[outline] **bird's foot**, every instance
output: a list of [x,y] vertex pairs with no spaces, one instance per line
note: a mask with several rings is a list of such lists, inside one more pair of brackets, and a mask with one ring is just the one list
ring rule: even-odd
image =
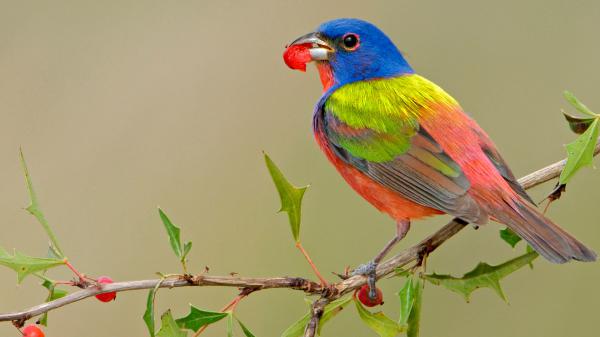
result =
[[370,262],[360,265],[352,272],[352,276],[359,275],[363,275],[367,277],[367,283],[369,287],[369,291],[368,295],[371,300],[375,300],[377,298],[376,285],[376,274],[378,263],[374,261],[370,261]]

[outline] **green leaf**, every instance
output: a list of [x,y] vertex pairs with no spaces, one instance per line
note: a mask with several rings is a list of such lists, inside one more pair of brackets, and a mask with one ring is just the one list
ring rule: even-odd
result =
[[[526,253],[536,253],[534,249],[528,244],[527,244],[525,249]],[[534,268],[533,261],[530,261],[528,264],[530,268],[531,269],[533,270]]]
[[190,241],[184,244],[183,253],[181,257],[181,259],[183,262],[186,258],[192,247],[192,242]]
[[570,128],[574,133],[581,134],[585,132],[593,122],[593,121],[597,119],[593,117],[582,118],[571,115],[564,111],[562,111],[563,114],[568,123]]
[[38,324],[42,325],[47,327],[48,325],[48,312],[45,312],[40,318],[37,323]]
[[508,227],[500,230],[500,237],[513,248],[517,245],[516,244],[522,240],[516,233],[509,228]]
[[158,211],[161,219],[163,223],[169,237],[171,247],[176,256],[180,258],[182,257],[183,253],[180,236],[180,228],[174,225],[165,213],[159,207]]
[[418,337],[420,330],[420,321],[422,305],[422,296],[424,287],[424,283],[422,279],[417,276],[413,276],[412,278],[413,296],[414,300],[413,305],[408,318],[407,325],[407,337]]
[[405,283],[401,290],[400,290],[398,294],[400,301],[400,313],[399,324],[406,327],[415,302],[415,290],[413,284],[413,278],[408,278]]
[[572,142],[566,145],[567,153],[568,155],[566,164],[560,175],[559,180],[559,184],[566,184],[580,168],[592,164],[594,150],[598,137],[598,124],[599,119],[595,119],[586,131],[578,137]]
[[17,272],[18,280],[20,284],[25,277],[32,273],[49,269],[61,265],[65,264],[65,260],[61,259],[47,258],[40,258],[27,256],[15,251],[13,255],[9,255],[7,251],[0,247],[0,264],[12,269]]
[[563,94],[566,100],[572,105],[580,112],[589,116],[594,117],[598,117],[598,115],[593,112],[586,106],[577,99],[572,93],[568,91],[564,91]]
[[357,299],[354,299],[357,311],[361,319],[364,323],[381,337],[393,337],[406,330],[396,322],[389,318],[382,312],[372,313],[365,308],[363,306]]
[[295,241],[299,241],[301,217],[301,205],[303,196],[308,186],[300,187],[296,187],[289,182],[280,170],[265,152],[264,156],[266,164],[281,199],[281,208],[278,212],[287,212],[292,233]]
[[227,315],[228,316],[227,323],[227,337],[233,337],[233,315],[230,311]]
[[[351,297],[344,297],[331,302],[325,307],[318,327],[317,332],[320,335],[322,327],[330,320],[342,310],[351,301]],[[281,337],[296,337],[303,336],[306,326],[310,319],[311,310],[307,313],[298,320],[291,325],[282,333]]]
[[54,288],[56,287],[54,286],[53,285],[51,289],[49,289],[49,295],[46,301],[47,302],[53,301],[57,299],[59,299],[68,295],[68,291],[61,289]]
[[173,318],[170,310],[167,310],[161,317],[161,327],[156,336],[159,337],[186,337],[188,332],[181,330]]
[[411,271],[401,268],[403,267],[399,267],[394,270],[394,276],[399,277],[407,277],[412,274],[409,272]]
[[325,307],[318,326],[317,329],[317,334],[321,336],[321,331],[323,326],[330,320],[339,313],[351,302],[352,298],[353,297],[349,296],[345,298],[336,299],[338,300],[333,301]]
[[[46,303],[63,297],[67,295],[69,293],[68,292],[62,289],[56,289],[56,284],[47,279],[45,279],[41,285],[47,289],[48,289],[49,293],[46,299]],[[48,311],[41,316],[39,320],[39,324],[46,326],[47,326],[48,318]]]
[[148,329],[150,336],[153,337],[155,336],[155,330],[154,307],[154,298],[156,290],[156,288],[151,288],[148,293],[147,300],[146,309],[142,317]]
[[51,228],[44,215],[40,208],[40,207],[27,166],[25,160],[22,149],[19,149],[20,155],[20,159],[22,167],[24,172],[28,194],[29,195],[30,203],[26,208],[27,211],[35,217],[42,226],[48,236],[50,240],[50,249],[53,255],[64,259],[64,255],[59,245],[58,240]]
[[195,333],[204,326],[214,323],[228,316],[229,313],[204,311],[197,308],[192,305],[190,307],[190,313],[186,316],[182,318],[176,320],[177,324],[182,328],[193,330]]
[[48,301],[53,301],[60,298],[65,297],[67,294],[68,296],[68,291],[61,289],[54,289],[51,294]]
[[492,266],[486,263],[480,263],[471,271],[459,278],[448,275],[437,275],[439,274],[424,275],[424,278],[434,285],[441,285],[452,291],[457,293],[463,296],[467,302],[469,302],[471,293],[476,289],[485,287],[490,288],[504,300],[507,301],[500,285],[500,280],[508,275],[533,261],[539,255],[535,252],[529,252],[496,266]]
[[59,255],[59,254],[54,247],[54,245],[50,242],[48,247],[48,251],[47,252],[46,257],[51,258],[60,259],[64,259],[64,257]]
[[68,291],[62,289],[58,289],[56,288],[56,284],[48,280],[44,280],[42,284],[42,286],[49,290],[49,294],[47,300],[46,298],[46,302],[52,301],[63,297],[67,295]]
[[307,313],[298,320],[291,325],[282,333],[281,337],[298,337],[303,335],[304,333],[305,328],[308,323],[310,319],[310,311]]
[[237,321],[243,332],[246,337],[255,337],[255,336],[240,320],[236,318]]

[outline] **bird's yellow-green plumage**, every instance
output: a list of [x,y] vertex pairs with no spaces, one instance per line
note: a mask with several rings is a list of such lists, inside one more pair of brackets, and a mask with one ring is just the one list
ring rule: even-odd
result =
[[433,106],[458,104],[453,98],[437,85],[421,76],[412,74],[393,78],[377,79],[366,81],[359,81],[343,85],[331,94],[324,104],[324,109],[329,115],[330,127],[338,132],[338,137],[334,134],[330,135],[343,147],[353,155],[374,162],[383,162],[392,160],[399,155],[405,153],[410,147],[410,139],[419,129],[419,119],[427,117],[436,113]]

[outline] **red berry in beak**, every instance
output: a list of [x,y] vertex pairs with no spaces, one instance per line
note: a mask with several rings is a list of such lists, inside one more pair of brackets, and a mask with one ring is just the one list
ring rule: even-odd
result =
[[383,298],[382,291],[378,288],[376,288],[376,295],[375,299],[370,299],[369,296],[369,286],[365,283],[358,291],[358,292],[357,296],[361,303],[366,306],[369,307],[373,307],[377,305],[382,305],[383,303]]
[[[103,302],[109,302],[116,299],[116,292],[109,292],[107,293],[99,294],[95,296],[97,299]],[[108,284],[113,283],[113,281],[110,277],[106,276],[102,276],[97,279],[97,283],[104,284]]]
[[45,337],[45,335],[41,329],[36,325],[32,325],[34,324],[26,326],[22,331],[23,335],[23,337]]
[[310,44],[304,44],[300,45],[292,45],[288,47],[285,51],[283,55],[284,61],[289,68],[298,70],[302,71],[306,71],[306,64],[312,60],[310,53]]

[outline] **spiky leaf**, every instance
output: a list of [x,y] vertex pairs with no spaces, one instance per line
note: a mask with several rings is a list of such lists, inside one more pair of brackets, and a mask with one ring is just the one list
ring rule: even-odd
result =
[[230,311],[227,315],[228,316],[227,323],[227,337],[233,337],[233,315]]
[[157,337],[187,337],[187,332],[181,329],[174,320],[170,310],[167,310],[161,317],[161,326],[160,330],[156,334]]
[[[62,289],[58,289],[56,288],[56,284],[47,279],[42,283],[42,286],[46,288],[49,292],[45,302],[49,302],[63,297],[67,295],[69,293],[68,292]],[[39,324],[46,326],[47,326],[48,322],[48,311],[41,316],[39,320]]]
[[24,172],[28,194],[29,195],[30,203],[26,208],[27,211],[34,216],[44,229],[50,240],[50,244],[51,256],[55,256],[59,258],[64,258],[64,255],[59,245],[58,240],[45,217],[41,209],[36,195],[28,168],[26,164],[22,149],[19,149],[20,153],[20,159],[22,167]]
[[303,196],[308,186],[300,187],[296,187],[289,182],[277,166],[265,152],[264,156],[266,164],[280,197],[281,203],[281,207],[279,211],[288,213],[289,221],[293,237],[296,242],[299,241],[301,217],[301,205]]
[[281,337],[298,337],[303,335],[304,333],[305,328],[308,323],[310,319],[310,312],[308,312],[298,320],[291,325],[282,333]]
[[325,307],[324,311],[317,329],[317,334],[321,336],[321,331],[324,325],[330,320],[344,309],[351,301],[353,297],[347,296],[349,297],[338,299],[333,301]]
[[406,327],[415,302],[415,291],[412,278],[408,278],[402,288],[398,294],[400,301],[400,313],[399,324]]
[[162,209],[158,208],[159,215],[163,223],[169,237],[170,244],[173,251],[177,257],[181,258],[183,254],[183,251],[181,243],[180,234],[180,228],[174,225]]
[[0,247],[0,264],[12,269],[17,273],[18,279],[18,283],[21,283],[24,278],[30,274],[40,271],[46,270],[57,266],[65,264],[65,260],[61,259],[47,258],[30,257],[15,251],[14,255],[10,255],[7,251]]
[[248,337],[255,337],[255,336],[240,320],[236,318],[237,321],[245,336]]
[[508,227],[503,229],[499,231],[501,239],[514,248],[518,242],[522,240],[520,236],[519,236],[513,231],[509,228]]
[[190,312],[187,316],[180,318],[176,320],[177,324],[182,328],[193,330],[195,333],[204,326],[214,323],[228,316],[228,313],[218,312],[214,312],[201,310],[192,305],[190,307]]
[[[352,297],[347,297],[345,298],[341,298],[331,302],[325,307],[318,327],[317,332],[320,335],[322,327],[330,320],[342,310],[351,301]],[[310,319],[310,311],[291,325],[282,333],[281,337],[298,337],[303,335],[306,327]],[[309,305],[313,303],[309,303]]]
[[155,330],[154,307],[154,299],[156,288],[151,288],[148,293],[147,300],[146,309],[142,317],[146,325],[148,330],[151,337],[155,337]]
[[420,321],[422,305],[422,296],[424,287],[424,283],[422,279],[417,276],[413,276],[412,279],[413,292],[413,296],[414,300],[412,309],[411,309],[407,323],[407,337],[418,337],[420,330]]
[[568,155],[566,164],[560,175],[559,180],[559,184],[566,184],[580,168],[592,164],[593,160],[593,154],[598,137],[599,129],[598,124],[600,119],[596,118],[590,125],[586,131],[575,139],[574,141],[566,145],[567,153]]
[[183,253],[181,257],[182,262],[184,260],[185,260],[190,251],[192,247],[192,242],[190,241],[184,244]]
[[500,285],[500,280],[508,275],[533,261],[539,255],[535,252],[529,252],[496,266],[492,266],[486,263],[481,262],[471,271],[459,278],[448,275],[430,274],[432,275],[424,275],[424,278],[434,285],[441,285],[452,291],[462,295],[468,303],[472,292],[479,288],[489,287],[504,300],[507,301]]
[[574,96],[574,94],[568,91],[564,91],[563,94],[566,100],[578,110],[578,111],[591,117],[598,117],[598,115],[593,112],[586,106]]
[[571,115],[564,111],[562,111],[563,114],[568,123],[570,128],[574,133],[581,134],[585,132],[593,122],[596,118],[592,117],[588,117],[584,118],[578,117]]
[[357,299],[354,300],[356,307],[357,311],[362,321],[371,329],[375,332],[381,337],[393,337],[406,330],[403,327],[388,317],[382,312],[372,313],[365,308],[363,306]]

